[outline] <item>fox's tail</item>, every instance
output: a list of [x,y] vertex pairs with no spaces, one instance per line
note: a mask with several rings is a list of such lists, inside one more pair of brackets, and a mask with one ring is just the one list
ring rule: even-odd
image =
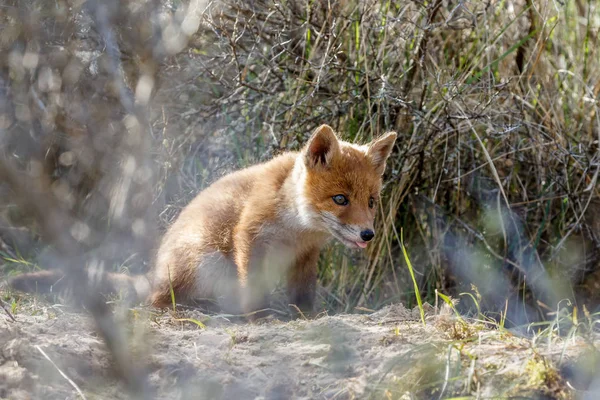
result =
[[[22,292],[44,294],[55,293],[60,295],[66,293],[69,289],[69,281],[61,270],[46,270],[42,271],[22,274],[9,279],[7,286],[11,288]],[[124,274],[114,273],[106,273],[99,288],[100,292],[105,295],[120,294],[128,301],[136,303],[145,301],[149,294],[150,290],[150,284],[148,278],[144,275],[138,275],[132,276]]]

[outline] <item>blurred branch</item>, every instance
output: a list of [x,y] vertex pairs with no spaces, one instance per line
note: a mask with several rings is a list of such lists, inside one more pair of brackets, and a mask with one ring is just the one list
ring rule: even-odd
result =
[[99,290],[103,285],[91,286],[86,270],[83,250],[69,233],[75,219],[61,208],[53,196],[44,186],[42,177],[35,179],[19,172],[6,157],[0,157],[0,180],[7,184],[13,193],[13,201],[21,207],[24,212],[28,212],[34,215],[42,231],[42,235],[48,243],[56,248],[63,263],[63,270],[68,283],[76,298],[80,300],[93,317],[97,328],[115,362],[116,369],[123,378],[132,395],[147,398],[149,393],[149,389],[141,372],[133,363],[128,351],[122,331],[115,323],[109,307],[104,300]]

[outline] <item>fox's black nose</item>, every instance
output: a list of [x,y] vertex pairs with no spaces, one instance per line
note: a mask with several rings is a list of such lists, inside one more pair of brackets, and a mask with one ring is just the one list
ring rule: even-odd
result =
[[375,234],[372,230],[368,229],[367,230],[363,230],[360,234],[361,239],[365,241],[369,241],[373,238]]

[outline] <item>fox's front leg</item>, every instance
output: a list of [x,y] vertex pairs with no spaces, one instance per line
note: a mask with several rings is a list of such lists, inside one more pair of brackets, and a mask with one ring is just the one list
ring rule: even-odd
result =
[[268,307],[268,294],[264,287],[264,283],[259,267],[259,260],[261,256],[261,250],[255,244],[253,238],[255,235],[250,234],[249,230],[240,230],[235,236],[235,260],[240,291],[240,303],[241,309],[244,314],[249,314],[250,319],[254,319],[256,315],[251,313],[264,308]]
[[300,255],[296,260],[289,272],[288,281],[288,296],[290,303],[295,305],[304,313],[310,314],[313,310],[317,279],[317,266],[320,250],[316,248],[308,251]]

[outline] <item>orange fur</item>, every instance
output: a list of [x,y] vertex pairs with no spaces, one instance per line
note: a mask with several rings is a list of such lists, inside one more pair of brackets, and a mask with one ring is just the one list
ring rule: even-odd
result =
[[[381,176],[396,137],[395,133],[390,133],[366,146],[356,146],[340,141],[329,126],[323,125],[314,132],[308,144],[299,152],[286,153],[266,162],[228,175],[201,192],[183,211],[168,231],[159,249],[154,275],[152,303],[157,306],[166,306],[171,302],[167,270],[170,271],[172,284],[178,299],[209,298],[221,300],[220,306],[230,312],[250,312],[265,306],[269,292],[279,280],[287,281],[290,300],[308,310],[312,307],[316,283],[318,257],[321,247],[333,235],[350,246],[361,240],[358,236],[361,230],[372,229],[376,207],[369,207],[369,198],[378,199],[381,188]],[[336,205],[332,198],[336,194],[344,194],[350,202],[347,206]],[[320,217],[321,213],[328,213],[327,219]]]
[[[312,308],[316,284],[318,258],[321,247],[333,236],[349,247],[366,247],[365,231],[372,231],[375,212],[374,202],[378,199],[385,165],[396,138],[396,133],[389,133],[365,146],[358,146],[339,140],[329,125],[323,125],[316,129],[306,146],[299,152],[285,153],[267,162],[234,172],[220,179],[204,190],[183,210],[165,234],[158,250],[153,271],[149,275],[151,286],[149,300],[154,306],[165,307],[171,303],[171,287],[178,302],[208,299],[217,300],[221,309],[231,313],[249,312],[262,308],[267,304],[268,294],[279,281],[287,282],[290,301],[308,311]],[[349,204],[341,205],[332,200],[335,195],[343,195]]]

